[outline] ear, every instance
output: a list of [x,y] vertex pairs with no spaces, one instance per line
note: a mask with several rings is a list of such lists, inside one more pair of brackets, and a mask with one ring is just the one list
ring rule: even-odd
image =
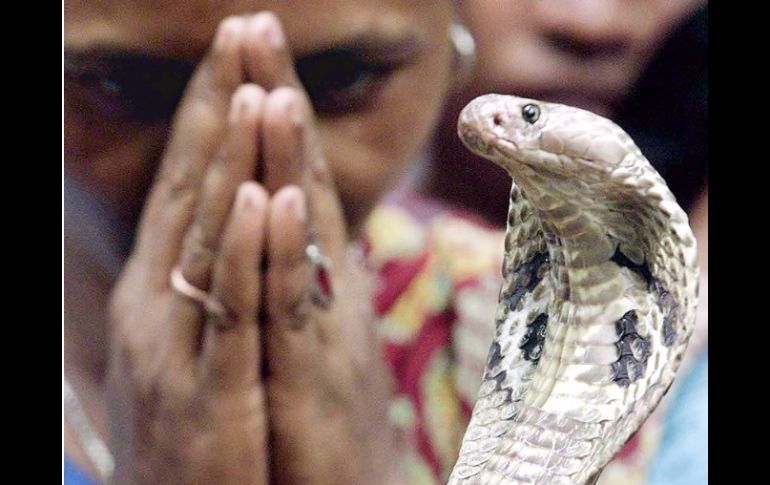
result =
[[451,42],[455,52],[455,68],[457,72],[455,79],[458,87],[463,87],[471,80],[476,64],[476,48],[475,41],[471,33],[463,23],[456,21],[449,26],[448,33]]

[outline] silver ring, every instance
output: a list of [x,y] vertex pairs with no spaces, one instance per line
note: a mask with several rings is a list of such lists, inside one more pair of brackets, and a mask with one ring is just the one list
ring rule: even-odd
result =
[[170,278],[171,288],[177,293],[205,306],[209,298],[208,293],[196,287],[188,282],[184,277],[180,268],[177,264],[171,271]]
[[325,309],[329,307],[333,300],[333,290],[330,270],[331,266],[329,259],[323,254],[318,246],[314,244],[309,244],[306,248],[306,252],[311,268],[311,276],[310,295],[313,303],[320,307]]
[[196,287],[187,281],[184,277],[180,267],[176,265],[173,269],[170,276],[171,288],[179,294],[201,305],[207,316],[207,322],[214,325],[218,330],[225,330],[233,326],[233,320],[222,303],[208,293]]

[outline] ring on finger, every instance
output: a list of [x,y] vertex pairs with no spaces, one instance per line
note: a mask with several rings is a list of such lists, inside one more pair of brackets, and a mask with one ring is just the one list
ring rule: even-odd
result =
[[329,259],[325,256],[317,245],[311,243],[306,248],[306,255],[309,261],[311,268],[311,275],[310,294],[312,302],[317,306],[326,309],[330,306],[333,300],[333,290],[331,280],[330,267],[331,267]]
[[199,288],[189,283],[183,275],[180,267],[175,265],[170,275],[171,288],[179,294],[201,305],[207,316],[207,322],[214,325],[218,330],[225,330],[233,326],[233,318],[219,299]]
[[205,305],[209,298],[209,294],[205,291],[189,283],[182,273],[180,266],[176,265],[172,270],[170,274],[170,287],[179,294],[200,304]]
[[222,331],[230,329],[234,326],[234,319],[232,315],[222,303],[220,300],[210,295],[204,305],[204,310],[207,316],[206,322],[214,326],[218,330]]

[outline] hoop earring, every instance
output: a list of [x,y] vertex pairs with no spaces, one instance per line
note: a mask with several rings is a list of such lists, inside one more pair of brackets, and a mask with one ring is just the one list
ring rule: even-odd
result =
[[474,38],[466,26],[460,23],[454,23],[449,26],[449,37],[455,51],[455,64],[457,72],[458,83],[463,85],[470,81],[474,69],[476,64],[476,46]]

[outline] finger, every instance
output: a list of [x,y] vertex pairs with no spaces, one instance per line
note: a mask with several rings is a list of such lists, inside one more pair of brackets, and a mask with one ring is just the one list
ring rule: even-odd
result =
[[[272,91],[266,107],[263,137],[265,147],[264,182],[271,194],[288,183],[298,184],[305,188],[310,199],[309,206],[312,229],[333,260],[341,261],[347,242],[346,225],[334,182],[321,147],[321,139],[316,128],[311,104],[296,73],[291,53],[279,19],[273,12],[261,12],[248,20],[245,30],[246,48],[245,60],[247,73],[250,79]],[[304,172],[308,173],[309,179],[304,179]]]
[[265,103],[262,128],[263,152],[263,173],[265,186],[270,193],[274,193],[282,187],[289,184],[304,185],[303,175],[304,149],[302,145],[305,116],[302,110],[299,90],[282,87],[276,89],[270,93]]
[[245,182],[239,188],[234,206],[224,231],[220,250],[214,265],[211,290],[204,333],[202,363],[205,376],[215,388],[243,388],[251,385],[259,380],[259,329],[257,323],[261,293],[261,276],[260,265],[262,260],[268,205],[268,195],[260,185],[254,182]]
[[180,258],[180,264],[183,276],[191,284],[205,291],[208,287],[212,262],[216,253],[223,229],[232,205],[238,185],[251,178],[254,172],[257,158],[260,120],[266,94],[261,87],[251,84],[240,86],[232,98],[228,119],[228,131],[218,151],[211,162],[202,182],[194,220],[186,235]]
[[248,19],[245,29],[245,59],[247,76],[251,81],[263,86],[269,91],[281,86],[301,87],[301,83],[295,73],[293,60],[286,37],[279,19],[273,12],[261,12]]
[[[224,226],[232,206],[238,186],[250,178],[256,163],[259,120],[265,95],[262,89],[254,85],[243,85],[233,94],[228,120],[229,129],[203,180],[194,219],[185,236],[178,269],[184,282],[200,292],[208,292],[212,266],[218,251]],[[172,302],[171,330],[174,343],[189,352],[195,351],[200,336],[202,317],[200,302],[190,298],[177,291]]]
[[231,17],[221,22],[210,50],[196,70],[177,111],[169,142],[160,167],[157,180],[149,196],[140,225],[135,255],[145,258],[165,285],[166,276],[176,261],[183,235],[193,213],[200,181],[226,129],[228,108],[232,94],[243,81],[242,41],[245,18]]
[[268,317],[265,340],[268,366],[272,377],[288,386],[301,385],[312,373],[307,364],[314,362],[318,344],[316,327],[308,324],[312,309],[309,297],[310,268],[305,253],[307,242],[306,224],[307,220],[306,200],[303,191],[294,184],[280,189],[271,200],[268,219],[267,266],[265,301]]
[[265,183],[270,191],[289,183],[301,185],[305,191],[308,199],[309,223],[311,237],[333,261],[341,265],[345,259],[348,240],[346,224],[334,179],[322,147],[321,138],[316,126],[311,105],[302,91],[289,87],[281,87],[272,92],[267,100],[263,127]]

